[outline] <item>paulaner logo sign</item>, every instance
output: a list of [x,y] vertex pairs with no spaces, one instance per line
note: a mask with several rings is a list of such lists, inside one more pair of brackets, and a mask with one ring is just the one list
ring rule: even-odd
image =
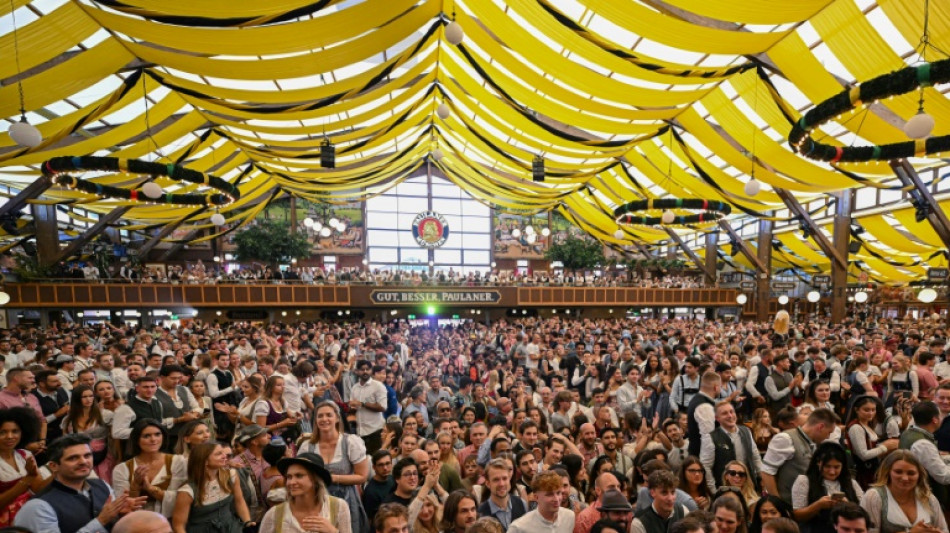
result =
[[455,304],[473,304],[477,303],[492,304],[501,302],[501,293],[497,291],[415,291],[381,290],[371,292],[371,300],[377,304],[407,304],[430,303]]
[[446,241],[449,235],[449,226],[447,220],[440,214],[433,211],[425,211],[416,215],[412,223],[412,233],[418,245],[425,248],[437,248],[442,246]]

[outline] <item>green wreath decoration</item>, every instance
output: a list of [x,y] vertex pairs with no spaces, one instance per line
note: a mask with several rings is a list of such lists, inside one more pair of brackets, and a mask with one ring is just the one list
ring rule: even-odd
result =
[[950,135],[929,138],[882,145],[852,147],[834,146],[816,141],[810,136],[815,129],[845,112],[851,111],[861,104],[908,93],[916,89],[950,81],[950,58],[934,62],[911,66],[874,78],[842,92],[818,104],[794,123],[788,137],[788,141],[793,151],[808,158],[829,163],[883,161],[934,154],[950,150]]
[[[234,202],[240,198],[240,191],[236,186],[219,177],[189,169],[173,164],[164,164],[131,159],[109,157],[73,156],[52,158],[41,165],[42,173],[53,180],[58,185],[103,197],[158,204],[185,206],[224,206]],[[129,173],[153,176],[165,176],[177,181],[183,181],[200,185],[205,185],[220,192],[209,194],[183,194],[167,193],[157,198],[149,198],[141,190],[98,184],[70,174],[74,171],[130,172]]]
[[661,217],[637,215],[636,212],[660,209],[676,209],[701,210],[701,213],[690,215],[676,215],[673,221],[669,225],[683,225],[717,221],[731,213],[731,206],[727,203],[715,200],[695,199],[681,199],[670,198],[666,199],[659,199],[637,200],[617,207],[613,212],[616,222],[621,225],[667,225],[663,222]]

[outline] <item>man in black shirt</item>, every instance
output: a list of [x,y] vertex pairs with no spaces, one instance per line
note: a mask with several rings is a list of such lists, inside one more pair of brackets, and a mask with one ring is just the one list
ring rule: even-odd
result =
[[420,471],[418,465],[413,459],[406,457],[398,461],[393,468],[393,478],[395,482],[395,490],[388,494],[382,503],[399,503],[408,507],[412,500],[419,485]]
[[364,489],[362,498],[363,506],[368,516],[373,517],[388,495],[394,491],[396,483],[391,474],[393,467],[393,461],[388,450],[378,450],[372,456],[372,463],[374,471],[374,476],[369,480]]

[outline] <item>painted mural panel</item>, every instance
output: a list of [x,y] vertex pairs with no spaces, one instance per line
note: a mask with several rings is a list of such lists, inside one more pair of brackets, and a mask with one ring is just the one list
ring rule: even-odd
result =
[[[345,255],[350,254],[363,254],[365,239],[365,223],[362,204],[357,202],[336,205],[320,204],[299,198],[296,203],[297,207],[297,231],[306,235],[314,245],[313,250],[315,254]],[[329,232],[323,231],[334,218],[340,223],[336,228],[330,228]],[[304,222],[307,217],[314,221],[314,225],[308,227]],[[338,230],[342,227],[343,231]]]
[[[549,226],[548,212],[534,215],[524,215],[502,212],[495,210],[493,214],[494,240],[494,257],[499,258],[528,259],[541,259],[547,249],[550,237],[542,236],[542,230]],[[519,236],[512,233],[516,228],[521,231]],[[534,229],[533,233],[527,230],[528,225]]]

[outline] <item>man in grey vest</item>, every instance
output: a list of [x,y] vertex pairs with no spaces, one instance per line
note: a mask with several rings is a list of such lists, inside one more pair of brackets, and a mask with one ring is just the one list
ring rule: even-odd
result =
[[164,416],[173,418],[177,421],[170,427],[168,433],[169,437],[164,447],[166,452],[173,453],[178,439],[182,429],[185,424],[200,417],[203,413],[197,406],[197,402],[190,390],[180,384],[183,374],[182,368],[177,365],[164,365],[160,372],[159,386],[155,398],[161,403]]
[[791,394],[796,387],[800,386],[803,378],[801,375],[792,376],[790,372],[791,361],[788,355],[784,353],[780,353],[774,357],[773,367],[769,375],[765,381],[765,388],[769,397],[768,407],[772,416],[791,402]]
[[944,462],[936,445],[936,441],[933,434],[940,425],[940,410],[934,402],[924,401],[914,406],[912,410],[914,425],[904,431],[899,440],[899,448],[903,450],[909,450],[921,464],[928,475],[930,487],[934,494],[941,503],[945,512],[950,508],[950,467]]
[[812,412],[803,426],[787,430],[774,436],[763,459],[761,478],[763,488],[771,494],[776,494],[791,505],[791,488],[795,480],[806,471],[816,446],[828,438],[836,426],[837,417],[830,409],[822,408]]
[[[734,485],[723,481],[723,475],[743,477],[749,475],[754,484],[759,484],[759,474],[762,470],[762,462],[750,430],[745,426],[737,423],[737,416],[733,405],[729,402],[721,402],[716,405],[715,414],[719,426],[710,433],[703,435],[699,457],[706,470],[706,479],[711,491],[715,492],[716,488],[721,485]],[[732,461],[738,461],[746,465],[746,470],[726,469],[726,465]]]

